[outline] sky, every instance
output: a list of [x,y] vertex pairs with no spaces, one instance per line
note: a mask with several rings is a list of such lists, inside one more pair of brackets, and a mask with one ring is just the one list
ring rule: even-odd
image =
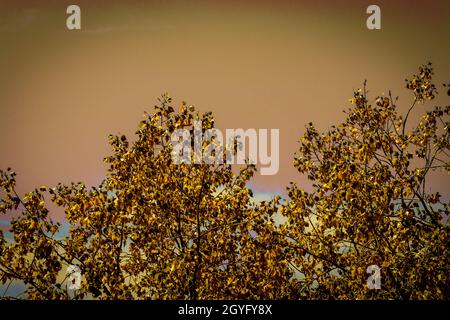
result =
[[[213,111],[218,128],[275,128],[280,130],[280,171],[274,176],[256,176],[250,184],[262,195],[283,193],[291,180],[307,188],[308,182],[293,167],[293,157],[306,124],[311,121],[322,131],[344,120],[344,113],[353,91],[367,79],[369,91],[373,98],[390,90],[399,97],[400,110],[406,111],[413,98],[404,87],[404,79],[416,72],[419,65],[432,61],[435,68],[436,84],[449,83],[450,67],[449,53],[450,1],[157,1],[12,1],[0,0],[0,168],[12,167],[17,173],[18,190],[23,193],[37,186],[82,181],[89,185],[97,185],[107,173],[102,159],[111,153],[106,137],[111,133],[132,136],[145,111],[151,112],[161,93],[169,92],[177,106],[183,100],[203,111]],[[81,9],[81,30],[66,29],[66,6],[77,3]],[[368,30],[366,26],[366,7],[376,3],[381,9],[381,30]],[[431,180],[431,186],[449,199],[450,181],[445,173]],[[448,104],[448,97],[443,90],[434,104]],[[411,120],[417,120],[419,109]]]

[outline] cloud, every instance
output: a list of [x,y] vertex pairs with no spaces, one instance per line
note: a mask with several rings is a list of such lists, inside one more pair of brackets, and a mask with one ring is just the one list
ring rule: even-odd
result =
[[140,32],[138,31],[150,32],[165,31],[170,30],[174,30],[175,28],[173,25],[161,24],[144,25],[138,26],[129,24],[127,25],[117,25],[101,26],[97,26],[93,28],[84,28],[82,27],[81,31],[91,34],[104,34],[116,32],[129,31]]

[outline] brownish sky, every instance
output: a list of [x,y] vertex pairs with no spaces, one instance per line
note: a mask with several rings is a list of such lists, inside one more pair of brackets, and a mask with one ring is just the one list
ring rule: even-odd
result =
[[[30,1],[0,1],[0,168],[11,166],[17,171],[20,190],[24,191],[41,184],[53,185],[59,182],[84,181],[90,184],[98,183],[105,173],[102,158],[109,153],[107,138],[108,133],[133,133],[145,110],[150,111],[159,95],[167,90],[179,102],[184,99],[204,111],[213,110],[220,128],[280,128],[281,168],[277,176],[255,177],[253,184],[261,191],[280,192],[292,180],[305,183],[292,167],[292,157],[305,124],[312,121],[323,129],[343,119],[343,113],[353,89],[359,87],[364,79],[368,79],[369,88],[374,96],[390,89],[400,96],[400,103],[404,109],[412,99],[403,87],[404,78],[415,72],[418,65],[430,61],[435,64],[437,83],[448,82],[450,73],[449,48],[450,6],[448,1],[376,1],[382,11],[382,31],[369,31],[365,25],[367,15],[365,11],[370,1],[90,1]],[[80,4],[82,12],[82,31],[67,31],[65,25],[65,8],[72,3]],[[433,186],[445,194],[450,186],[448,176],[433,180]],[[441,94],[439,104],[448,103],[448,96]]]

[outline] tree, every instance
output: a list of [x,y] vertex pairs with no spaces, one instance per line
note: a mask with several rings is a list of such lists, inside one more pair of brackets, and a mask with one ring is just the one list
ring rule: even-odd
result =
[[[292,273],[286,267],[287,262],[280,261],[282,249],[272,242],[270,235],[275,225],[267,215],[269,203],[258,205],[252,202],[252,191],[245,185],[255,171],[255,165],[248,164],[236,175],[229,164],[175,164],[172,155],[171,135],[177,128],[193,129],[193,119],[202,120],[203,131],[214,127],[214,119],[211,113],[195,113],[194,107],[182,103],[179,112],[174,112],[169,95],[163,95],[153,115],[148,115],[139,125],[136,141],[131,144],[125,136],[109,136],[113,154],[104,160],[109,166],[108,175],[99,186],[89,189],[82,183],[37,189],[21,198],[15,191],[15,172],[1,172],[1,186],[4,191],[0,211],[20,210],[20,215],[10,223],[15,243],[7,243],[2,234],[0,245],[1,254],[0,265],[2,283],[18,279],[28,284],[27,295],[33,299],[94,298],[117,299],[213,299],[236,298],[273,299],[287,297],[289,285],[279,286],[288,281]],[[62,240],[54,236],[61,225],[49,220],[43,192],[48,192],[53,202],[64,209],[70,228],[69,234]],[[64,283],[66,268],[73,264],[80,269],[83,279],[80,289],[71,294]],[[236,141],[230,142],[232,152],[238,147]],[[202,146],[204,151],[213,141],[205,141]]]
[[[413,103],[404,117],[398,113],[396,102],[392,95],[375,97],[370,103],[366,86],[354,92],[345,122],[320,134],[311,123],[307,126],[293,165],[313,183],[312,191],[308,192],[293,183],[287,189],[289,198],[274,197],[271,201],[255,202],[252,191],[247,184],[256,170],[253,164],[244,165],[236,175],[229,164],[179,163],[173,160],[174,149],[170,141],[175,130],[182,128],[194,131],[194,120],[202,120],[202,132],[215,127],[212,113],[200,113],[183,102],[178,111],[174,110],[170,96],[163,95],[153,113],[140,122],[135,141],[131,142],[124,136],[111,135],[109,141],[114,152],[104,159],[109,167],[107,176],[98,187],[87,188],[82,182],[48,188],[43,185],[22,197],[16,192],[16,174],[10,169],[0,172],[0,213],[16,212],[10,230],[14,240],[8,240],[0,231],[0,284],[24,281],[28,299],[98,298],[103,299],[372,299],[384,298],[405,299],[440,299],[449,297],[448,203],[443,201],[439,192],[431,192],[428,186],[431,171],[450,173],[449,154],[449,107],[436,107],[425,114],[414,128],[408,129],[410,112],[428,100],[433,100],[438,91],[432,83],[433,68],[428,63],[405,84],[414,94]],[[51,220],[47,204],[48,199],[63,209],[70,229],[64,239],[58,236],[61,225]],[[69,290],[67,268],[78,267],[82,276],[81,286],[75,291]],[[373,291],[367,284],[369,265],[381,272],[381,288]],[[224,158],[241,146],[233,139],[218,155]],[[209,150],[216,140],[202,141],[202,151]],[[281,214],[281,221],[275,221],[275,214]]]
[[[287,245],[291,248],[290,257],[300,275],[297,285],[302,297],[325,299],[370,299],[374,298],[399,299],[432,299],[449,297],[449,250],[448,243],[449,227],[448,220],[443,218],[449,215],[449,204],[441,201],[439,192],[430,193],[427,183],[430,171],[439,171],[450,175],[449,154],[449,117],[450,107],[436,107],[424,115],[417,126],[411,130],[407,128],[410,113],[416,106],[434,98],[437,93],[435,85],[431,83],[433,74],[432,65],[420,66],[418,74],[406,82],[406,87],[414,92],[413,103],[404,117],[398,114],[396,101],[391,94],[377,97],[370,103],[365,82],[363,88],[354,92],[345,122],[323,133],[318,132],[311,122],[307,127],[293,165],[313,182],[313,192],[307,192],[293,183],[288,189],[290,200],[280,208],[289,221],[281,234],[290,240]],[[381,270],[381,290],[371,290],[366,286],[367,268],[374,264]]]

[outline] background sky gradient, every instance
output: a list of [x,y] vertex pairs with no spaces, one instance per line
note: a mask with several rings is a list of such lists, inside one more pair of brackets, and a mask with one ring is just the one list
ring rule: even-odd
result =
[[[306,123],[312,121],[322,130],[342,121],[352,93],[366,78],[372,98],[390,89],[400,97],[401,110],[407,109],[413,97],[404,87],[404,79],[416,72],[418,65],[433,61],[438,87],[450,80],[449,42],[450,18],[450,1],[72,1],[6,1],[0,0],[0,168],[12,167],[18,174],[18,188],[21,193],[40,185],[54,185],[60,182],[83,181],[89,185],[98,184],[106,173],[102,158],[110,153],[107,137],[109,133],[133,134],[145,110],[151,112],[157,97],[164,92],[169,92],[177,105],[183,100],[203,111],[213,111],[219,128],[280,128],[280,170],[276,176],[255,176],[251,185],[262,194],[283,193],[290,180],[307,187],[306,181],[292,166],[293,156]],[[66,30],[66,6],[75,3],[81,7],[82,29],[78,31]],[[382,29],[370,31],[366,27],[366,7],[374,3],[381,7]],[[448,199],[450,187],[448,176],[444,174],[432,180],[431,185]],[[449,98],[443,90],[435,104],[448,104]],[[416,109],[413,120],[417,120],[421,106]]]

